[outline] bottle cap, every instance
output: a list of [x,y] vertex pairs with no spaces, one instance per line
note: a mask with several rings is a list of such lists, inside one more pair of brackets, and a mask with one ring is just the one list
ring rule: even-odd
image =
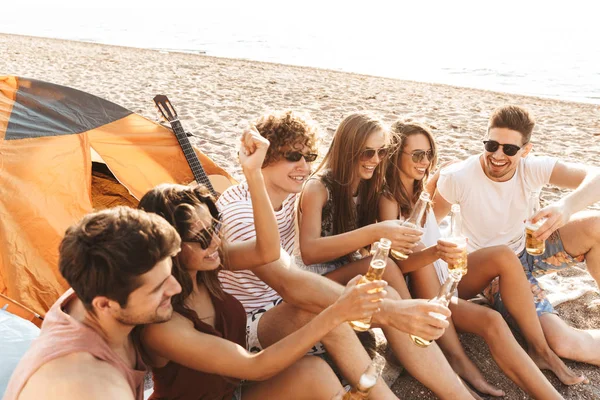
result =
[[391,246],[391,240],[390,240],[386,238],[381,238],[378,243],[378,246],[385,249],[385,248],[389,249]]

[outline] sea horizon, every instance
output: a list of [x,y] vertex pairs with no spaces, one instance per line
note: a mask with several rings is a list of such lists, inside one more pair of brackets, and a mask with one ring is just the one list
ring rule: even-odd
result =
[[[472,17],[461,13],[457,4],[471,12],[477,3],[469,2],[437,3],[438,13],[429,15],[425,6],[390,5],[376,0],[367,10],[339,9],[332,6],[318,14],[309,8],[292,9],[295,19],[281,17],[290,11],[254,9],[242,2],[230,0],[222,4],[178,9],[176,23],[157,21],[156,8],[68,8],[68,14],[38,7],[26,20],[5,20],[0,23],[0,33],[25,35],[175,52],[180,52],[319,68],[405,80],[441,84],[595,104],[600,104],[600,27],[595,25],[584,8],[570,7],[570,11],[530,8],[531,16],[525,11],[515,19],[515,26],[497,25],[484,17],[489,11],[479,8]],[[496,21],[513,18],[510,10],[492,10]],[[396,18],[393,14],[422,16],[404,20]],[[48,13],[54,13],[53,18],[47,18]]]

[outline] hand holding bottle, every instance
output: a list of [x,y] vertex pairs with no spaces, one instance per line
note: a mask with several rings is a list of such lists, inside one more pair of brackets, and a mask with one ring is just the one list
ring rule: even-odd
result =
[[339,319],[340,323],[343,322],[367,318],[371,317],[373,313],[378,311],[381,302],[387,293],[384,289],[388,282],[381,280],[377,280],[362,284],[358,284],[362,276],[358,275],[348,282],[344,291],[335,303],[331,306],[336,315]]
[[421,239],[423,233],[420,229],[403,225],[403,221],[397,220],[387,220],[375,224],[377,231],[377,236],[387,238],[392,242],[391,248],[404,253],[405,254],[411,254],[414,248]]

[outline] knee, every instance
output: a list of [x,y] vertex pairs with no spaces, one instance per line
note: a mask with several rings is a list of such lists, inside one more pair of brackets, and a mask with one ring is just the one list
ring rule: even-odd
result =
[[315,356],[305,356],[297,362],[295,366],[296,371],[294,373],[295,379],[302,381],[308,384],[313,384],[316,382],[322,382],[324,387],[337,383],[339,384],[339,380],[330,366],[322,358]]
[[500,313],[494,310],[490,309],[485,309],[487,310],[484,315],[479,322],[480,326],[483,328],[482,335],[486,341],[491,340],[495,340],[499,337],[504,337],[507,335],[512,335],[512,333],[506,322]]

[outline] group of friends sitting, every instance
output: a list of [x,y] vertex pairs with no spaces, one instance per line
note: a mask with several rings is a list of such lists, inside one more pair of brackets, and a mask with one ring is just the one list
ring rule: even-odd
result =
[[[593,167],[568,163],[553,157],[531,155],[534,120],[526,109],[507,105],[492,112],[480,153],[448,166],[437,167],[439,147],[428,125],[398,120],[389,127],[371,114],[357,113],[347,116],[339,125],[327,152],[316,169],[319,130],[307,116],[290,111],[264,115],[242,134],[239,155],[245,181],[224,191],[216,201],[205,187],[162,184],[145,193],[137,209],[119,207],[91,213],[68,229],[60,245],[59,270],[71,287],[48,311],[40,334],[14,372],[5,395],[5,400],[84,398],[143,399],[145,373],[150,367],[154,383],[152,399],[339,399],[344,390],[333,368],[318,355],[327,351],[338,373],[352,386],[372,360],[348,322],[372,316],[373,326],[381,328],[395,357],[411,375],[442,399],[474,399],[480,394],[501,396],[505,393],[489,382],[460,345],[458,331],[482,336],[499,368],[528,395],[541,400],[562,398],[540,369],[550,369],[565,386],[586,382],[586,378],[568,368],[560,358],[600,365],[600,332],[574,329],[559,318],[537,282],[538,276],[585,261],[591,276],[600,281],[600,214],[583,210],[600,199],[600,174]],[[460,204],[468,246],[468,273],[461,279],[456,296],[448,306],[426,301],[435,296],[448,273],[447,264],[460,256],[460,249],[442,237],[438,223],[448,214],[451,204]],[[545,253],[537,257],[526,254],[524,230],[529,192],[549,184],[574,190],[541,210],[535,219],[547,218],[535,235],[546,242]],[[382,280],[358,285],[359,275],[367,273],[370,261],[369,246],[383,237],[391,240],[392,248],[410,255],[405,261],[389,259]],[[419,228],[403,225],[424,190],[434,197]],[[372,399],[397,399],[381,377],[370,393]],[[516,323],[526,343],[526,351],[516,340],[506,321]],[[415,345],[409,335],[436,341],[424,348]],[[468,301],[482,293],[492,307]]]

